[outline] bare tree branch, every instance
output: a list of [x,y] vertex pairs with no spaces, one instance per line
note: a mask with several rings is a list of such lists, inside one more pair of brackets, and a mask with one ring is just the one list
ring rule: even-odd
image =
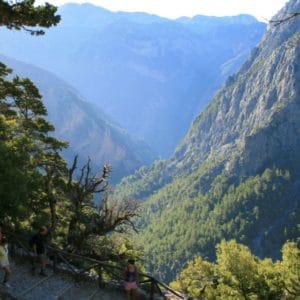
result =
[[78,155],[76,155],[73,160],[73,162],[72,166],[68,171],[68,184],[66,185],[70,186],[73,179],[73,174],[77,167]]
[[[68,196],[71,202],[71,217],[69,222],[69,226],[67,240],[69,245],[72,246],[73,251],[77,251],[83,248],[84,241],[88,241],[91,237],[104,236],[113,232],[127,232],[131,229],[138,232],[131,218],[139,216],[139,203],[130,200],[120,201],[109,198],[108,179],[111,169],[110,165],[104,164],[101,175],[92,175],[91,160],[89,158],[85,165],[81,168],[78,180],[73,180],[75,170],[77,167],[77,155],[74,159],[72,167],[68,171],[69,173]],[[104,196],[98,207],[93,201],[93,195],[104,192]]]

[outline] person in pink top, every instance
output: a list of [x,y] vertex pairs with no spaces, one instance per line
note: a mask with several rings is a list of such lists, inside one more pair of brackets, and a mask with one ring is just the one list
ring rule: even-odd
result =
[[129,259],[128,262],[127,266],[124,271],[123,276],[125,283],[124,287],[126,292],[127,298],[127,300],[135,300],[136,298],[138,286],[138,272],[137,268],[133,259]]

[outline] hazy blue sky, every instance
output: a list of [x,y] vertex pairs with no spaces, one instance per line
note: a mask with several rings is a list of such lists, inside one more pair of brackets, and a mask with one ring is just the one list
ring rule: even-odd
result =
[[[51,4],[60,5],[69,2],[83,3],[88,2],[101,6],[114,11],[141,11],[151,13],[170,18],[176,18],[182,16],[193,16],[198,14],[219,16],[234,15],[244,13],[250,14],[255,16],[261,20],[265,19],[266,20],[270,19],[288,0],[91,0],[87,1],[77,0],[70,1],[66,0],[48,0]],[[38,0],[38,4],[44,1],[42,0]]]

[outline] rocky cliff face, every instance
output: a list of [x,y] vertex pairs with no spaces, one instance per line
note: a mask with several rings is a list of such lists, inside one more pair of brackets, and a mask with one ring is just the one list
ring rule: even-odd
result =
[[[257,255],[264,256],[279,257],[281,247],[285,240],[299,238],[300,198],[299,192],[300,172],[300,137],[300,80],[300,18],[299,16],[275,26],[271,24],[260,45],[253,49],[250,56],[237,74],[228,78],[224,86],[217,94],[204,112],[197,117],[187,134],[178,147],[173,157],[141,171],[123,181],[121,185],[123,195],[144,198],[144,219],[139,223],[143,230],[141,238],[143,242],[151,240],[150,245],[146,244],[146,252],[153,259],[148,268],[170,280],[182,266],[196,254],[213,258],[215,244],[222,238],[234,238],[243,243],[248,244]],[[285,19],[291,13],[300,11],[300,1],[289,1],[273,20]],[[127,184],[130,184],[130,192],[125,193]]]
[[[239,72],[227,80],[224,88],[220,91],[204,113],[197,118],[186,137],[177,149],[175,156],[177,161],[182,161],[188,164],[193,159],[201,164],[206,159],[222,160],[226,162],[226,171],[231,172],[242,172],[246,175],[254,174],[273,162],[277,165],[280,161],[283,167],[291,159],[297,159],[295,153],[299,148],[299,88],[300,35],[299,30],[300,19],[297,17],[291,21],[283,23],[276,27],[271,25],[260,46],[253,50],[250,57]],[[280,19],[287,15],[289,11],[297,11],[300,1],[291,1],[274,19]]]

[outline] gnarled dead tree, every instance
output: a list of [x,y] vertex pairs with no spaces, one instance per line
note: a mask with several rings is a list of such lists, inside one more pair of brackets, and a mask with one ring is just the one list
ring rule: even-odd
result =
[[[109,189],[108,178],[112,168],[108,165],[104,165],[100,175],[93,175],[91,168],[91,160],[89,159],[79,172],[77,181],[74,179],[79,157],[75,156],[72,166],[68,172],[67,193],[71,204],[70,208],[71,216],[68,229],[67,240],[68,245],[75,251],[79,251],[84,246],[84,241],[88,240],[91,236],[104,236],[113,232],[126,232],[130,229],[136,230],[131,219],[139,215],[139,205],[137,202],[128,200],[124,201],[111,200],[109,197]],[[104,196],[98,205],[94,201],[94,195],[98,193],[103,193]]]
[[107,192],[104,198],[99,207],[97,217],[95,218],[96,224],[95,229],[96,233],[100,233],[99,230],[102,230],[102,233],[105,234],[112,232],[127,232],[128,227],[130,227],[137,232],[134,224],[131,219],[138,216],[139,208],[140,206],[138,202],[132,200],[128,200],[120,201],[114,199],[110,201]]

